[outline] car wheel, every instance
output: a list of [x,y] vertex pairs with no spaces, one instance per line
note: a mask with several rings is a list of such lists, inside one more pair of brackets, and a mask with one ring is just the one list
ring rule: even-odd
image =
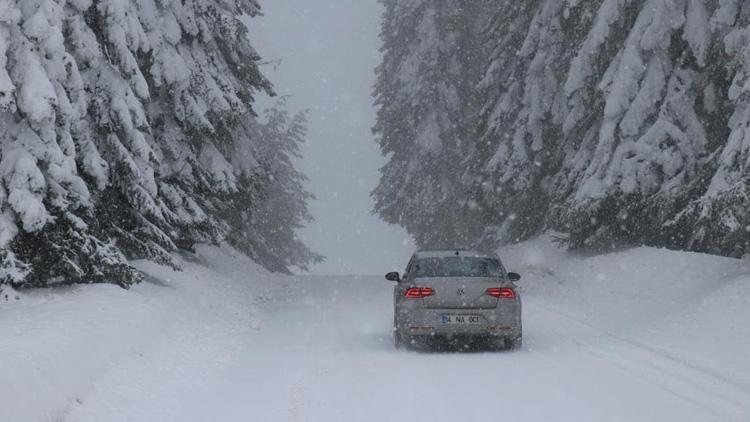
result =
[[519,336],[505,339],[506,347],[509,350],[516,350],[521,348],[522,346],[522,337],[520,334]]
[[396,329],[394,329],[394,343],[395,349],[399,350],[408,348],[410,339],[406,338]]
[[492,349],[490,350],[499,351],[506,350],[507,348],[507,339],[501,337],[499,338],[491,337],[488,341],[488,346]]

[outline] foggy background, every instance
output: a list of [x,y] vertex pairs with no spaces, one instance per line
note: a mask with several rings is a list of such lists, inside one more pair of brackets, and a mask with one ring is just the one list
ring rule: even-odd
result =
[[[280,96],[289,95],[288,106],[291,111],[308,110],[308,142],[303,148],[304,158],[298,167],[310,178],[307,188],[318,197],[308,205],[316,221],[299,234],[313,250],[326,256],[326,262],[311,268],[311,272],[317,274],[382,274],[393,269],[402,271],[414,247],[411,239],[402,228],[387,224],[371,214],[372,204],[369,194],[379,178],[378,170],[385,162],[370,131],[376,117],[371,95],[375,77],[374,69],[380,61],[378,32],[380,27],[381,6],[374,0],[273,0],[261,2],[264,15],[249,20],[250,39],[263,58],[262,70],[271,80]],[[256,107],[259,111],[276,100],[259,96]]]

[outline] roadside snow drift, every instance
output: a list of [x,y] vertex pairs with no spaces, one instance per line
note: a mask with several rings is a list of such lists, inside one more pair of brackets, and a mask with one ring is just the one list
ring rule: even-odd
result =
[[[128,291],[112,285],[76,286],[21,292],[21,300],[0,301],[0,422],[88,420],[111,421],[117,418],[138,421],[172,420],[171,410],[181,407],[188,391],[200,384],[202,378],[246,352],[248,339],[257,328],[254,304],[264,287],[278,280],[245,257],[228,249],[201,247],[195,257],[178,258],[185,271],[179,272],[147,262],[135,262],[136,266],[147,274],[146,281]],[[90,399],[103,401],[95,410],[87,406]]]
[[497,353],[480,350],[465,353],[397,352],[392,348],[392,284],[378,277],[274,276],[229,250],[203,246],[195,256],[179,257],[186,271],[178,273],[150,263],[136,263],[149,280],[127,292],[111,286],[79,286],[21,293],[21,300],[0,303],[0,421],[116,422],[121,421],[450,421],[454,420],[575,421],[748,421],[750,412],[750,264],[739,260],[641,247],[600,256],[582,256],[559,250],[546,237],[499,251],[509,269],[521,271],[524,302],[524,349]]
[[683,363],[741,383],[745,389],[750,390],[750,262],[702,254],[643,247],[597,256],[583,256],[561,250],[547,237],[500,250],[504,261],[525,274],[527,282],[521,283],[526,294],[543,302],[544,306],[575,318],[611,336],[626,338],[642,348],[670,356]]

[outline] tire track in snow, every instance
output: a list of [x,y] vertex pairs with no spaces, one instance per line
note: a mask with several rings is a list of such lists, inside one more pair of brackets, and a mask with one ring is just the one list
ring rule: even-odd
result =
[[[736,420],[745,420],[750,412],[750,389],[742,383],[733,380],[697,365],[672,356],[659,350],[610,333],[552,307],[541,305],[535,300],[526,304],[535,311],[545,312],[576,326],[576,330],[570,330],[568,334],[575,333],[573,340],[581,346],[583,350],[605,362],[619,367],[631,374],[636,375],[658,386],[664,390],[693,404],[705,408],[719,417],[726,417],[728,410]],[[608,341],[602,342],[602,337]]]

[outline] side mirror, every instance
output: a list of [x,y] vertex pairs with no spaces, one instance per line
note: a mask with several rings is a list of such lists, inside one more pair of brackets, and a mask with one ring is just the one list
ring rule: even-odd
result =
[[509,280],[513,282],[516,282],[520,280],[521,278],[520,274],[513,272],[508,272],[507,275]]
[[387,274],[386,274],[385,278],[390,281],[400,282],[400,276],[398,272],[391,272]]

